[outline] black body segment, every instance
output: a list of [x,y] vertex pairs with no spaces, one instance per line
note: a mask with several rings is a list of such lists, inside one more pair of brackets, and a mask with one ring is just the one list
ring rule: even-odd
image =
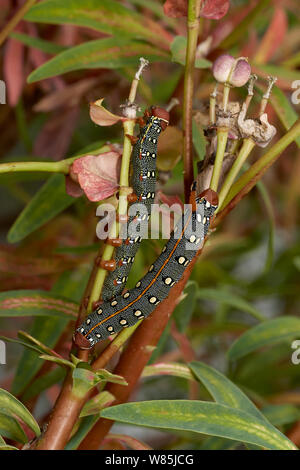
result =
[[131,185],[137,197],[137,201],[130,209],[127,223],[121,225],[120,237],[123,238],[125,228],[126,237],[123,241],[122,245],[115,250],[116,269],[112,272],[108,273],[105,280],[102,293],[103,300],[108,300],[120,294],[124,288],[132,265],[137,252],[145,230],[147,230],[147,223],[150,217],[151,211],[151,204],[154,202],[156,181],[156,162],[158,138],[163,129],[162,124],[163,119],[153,115],[147,118],[145,126],[141,128],[137,141],[133,149],[131,162],[132,168],[132,178]]
[[217,207],[216,199],[204,196],[212,190],[208,190],[194,200],[195,204],[189,206],[184,212],[181,219],[176,226],[162,252],[143,278],[137,283],[136,287],[110,300],[105,302],[87,317],[77,330],[78,335],[91,347],[108,336],[119,332],[122,328],[134,325],[141,319],[150,315],[158,304],[168,296],[171,288],[181,279],[186,268],[202,246],[210,226],[211,220]]

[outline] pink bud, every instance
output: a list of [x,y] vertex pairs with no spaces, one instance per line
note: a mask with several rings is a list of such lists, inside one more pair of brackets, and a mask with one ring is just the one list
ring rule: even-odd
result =
[[230,75],[232,69],[234,65],[235,61],[234,57],[228,54],[223,54],[217,58],[213,64],[213,66],[212,70],[214,78],[220,83],[225,83],[228,79]]
[[245,58],[241,58],[237,60],[236,65],[233,72],[229,82],[232,86],[236,87],[240,87],[246,84],[248,81],[250,77],[251,73],[251,68],[248,62]]
[[250,77],[251,72],[251,68],[247,60],[243,57],[235,59],[231,55],[225,54],[217,58],[213,65],[213,69],[212,70],[214,78],[220,83],[227,83],[232,86],[236,87],[240,87],[246,84]]

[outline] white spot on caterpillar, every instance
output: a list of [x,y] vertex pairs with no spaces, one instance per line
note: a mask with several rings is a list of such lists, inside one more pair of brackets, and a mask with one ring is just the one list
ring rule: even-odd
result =
[[142,314],[141,310],[136,310],[134,313],[135,316],[138,317],[142,315]]
[[202,214],[197,213],[197,220],[200,224],[202,219],[201,215]]
[[141,282],[139,281],[137,282],[135,287],[138,288],[141,286]]
[[83,333],[84,333],[85,329],[84,331],[84,328],[81,328],[80,332]]
[[100,307],[97,311],[98,316],[99,315],[103,313],[103,311]]
[[190,239],[188,240],[192,243],[194,243],[196,239],[196,236],[195,235],[191,235]]
[[113,306],[117,305],[117,301],[115,300],[111,302],[111,306]]
[[208,200],[206,203],[206,208],[210,208],[211,205]]
[[87,318],[86,323],[88,326],[91,322],[91,320],[89,319],[88,320]]
[[119,323],[123,326],[127,325],[127,320],[125,319],[121,319]]
[[162,248],[162,253],[164,253],[166,251],[167,247],[165,245],[163,249]]
[[148,151],[147,150],[146,156],[150,156],[150,152]]
[[149,302],[152,304],[155,304],[157,302],[157,298],[154,296],[153,296],[149,298]]
[[149,269],[149,272],[152,272],[154,268],[154,265],[152,264]]
[[123,295],[123,299],[124,297],[125,299],[129,297],[131,295],[129,294],[131,293],[127,292]]
[[107,331],[112,332],[114,331],[112,326],[108,326],[107,329]]
[[156,158],[156,154],[154,153],[152,153],[152,158],[155,159]]
[[168,277],[164,279],[164,283],[167,285],[170,285],[172,282],[172,278],[170,277]]
[[97,339],[98,338],[101,338],[101,334],[96,334]]
[[178,263],[182,265],[185,263],[186,259],[186,258],[182,256],[178,258]]
[[203,217],[203,224],[206,224],[206,217]]

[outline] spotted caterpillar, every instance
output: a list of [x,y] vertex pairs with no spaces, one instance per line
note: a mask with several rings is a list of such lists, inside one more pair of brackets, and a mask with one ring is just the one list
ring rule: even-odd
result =
[[183,214],[181,219],[173,231],[169,240],[163,249],[160,255],[149,269],[146,275],[138,282],[134,288],[103,303],[93,311],[77,329],[74,340],[79,347],[86,349],[93,347],[97,342],[106,338],[111,335],[119,332],[122,328],[132,326],[142,319],[149,316],[158,304],[168,296],[172,287],[181,279],[186,268],[202,246],[218,203],[218,195],[209,188],[196,197],[196,184],[194,183],[192,189],[190,204]]
[[167,127],[169,120],[169,113],[162,108],[152,107],[151,112],[147,111],[145,115],[147,121],[142,128],[133,149],[131,162],[133,171],[132,180],[133,196],[132,200],[143,204],[145,209],[142,214],[138,212],[134,215],[129,216],[127,222],[127,237],[115,251],[115,261],[114,270],[108,273],[105,280],[102,293],[103,300],[108,300],[122,292],[126,283],[128,276],[130,270],[140,243],[142,239],[142,231],[138,235],[130,229],[133,222],[140,223],[149,219],[152,204],[155,196],[156,174],[156,160],[158,139],[161,132]]

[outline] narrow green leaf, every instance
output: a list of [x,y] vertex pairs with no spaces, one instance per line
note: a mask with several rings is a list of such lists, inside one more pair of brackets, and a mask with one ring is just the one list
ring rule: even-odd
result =
[[40,434],[40,429],[38,424],[34,418],[24,405],[10,393],[4,389],[0,389],[0,410],[1,410],[9,414],[13,414],[20,418],[38,437]]
[[51,176],[39,191],[35,195],[18,217],[9,231],[7,239],[10,243],[14,243],[18,242],[42,226],[76,201],[76,199],[66,194],[64,176],[60,174],[56,174]]
[[233,343],[228,352],[228,356],[231,361],[236,360],[261,347],[281,342],[289,339],[292,340],[293,338],[300,337],[300,318],[288,316],[269,320],[264,322],[249,329],[243,334]]
[[118,36],[124,38],[128,37],[141,39],[149,41],[157,45],[168,44],[168,42],[162,34],[162,28],[153,21],[149,20],[147,16],[138,13],[131,9],[127,8],[119,2],[112,0],[63,0],[48,0],[40,2],[29,10],[24,18],[29,21],[56,24],[71,24],[88,27],[108,34]]
[[101,412],[102,417],[130,424],[170,430],[182,430],[228,438],[236,441],[245,442],[269,449],[278,450],[297,450],[293,443],[271,425],[243,411],[234,409],[227,406],[209,402],[181,400],[154,400],[136,403],[128,403],[115,406],[106,409]]
[[[185,65],[186,57],[186,52],[187,38],[183,36],[176,36],[173,41],[171,45],[172,61],[180,64],[184,66]],[[195,68],[203,69],[211,67],[212,63],[208,60],[204,58],[200,57],[196,57],[195,62]]]
[[32,48],[35,48],[49,54],[57,54],[67,49],[67,47],[56,44],[52,42],[22,33],[16,32],[12,32],[9,36]]
[[19,450],[19,449],[13,446],[7,445],[0,445],[0,451],[3,450]]
[[203,363],[197,361],[193,361],[189,365],[191,369],[197,378],[199,380],[203,383],[214,399],[217,403],[229,406],[231,407],[248,413],[263,421],[266,421],[262,414],[245,394],[232,382],[225,376],[215,369]]
[[98,414],[103,409],[109,406],[115,401],[115,397],[110,393],[107,391],[103,391],[98,394],[87,402],[82,409],[80,414],[80,418],[91,415]]
[[0,435],[18,442],[25,443],[28,441],[27,437],[23,429],[17,420],[13,417],[6,413],[0,408]]
[[291,404],[283,404],[281,405],[268,405],[262,408],[262,412],[269,421],[275,426],[280,426],[292,423],[298,421],[300,418],[300,408],[295,406]]
[[59,54],[41,66],[30,74],[28,78],[28,83],[32,83],[40,80],[69,72],[75,70],[95,68],[105,68],[112,69],[130,66],[136,67],[139,62],[139,58],[143,57],[151,62],[161,62],[169,60],[169,54],[143,42],[125,40],[118,37],[108,38],[90,41],[71,48]]
[[49,292],[38,290],[18,290],[16,291],[9,291],[0,293],[0,317],[12,317],[35,316],[47,316],[49,317],[56,316],[68,319],[77,318],[78,304],[75,303],[61,296],[54,296]]
[[264,321],[265,319],[261,313],[254,307],[246,301],[241,297],[228,291],[223,290],[219,289],[207,288],[201,288],[203,289],[198,289],[197,294],[197,298],[201,299],[214,301],[219,302],[250,314],[252,316],[260,321]]
[[39,355],[40,359],[49,361],[55,363],[60,366],[69,368],[74,369],[75,367],[73,363],[65,359],[49,355],[45,354]]
[[[75,271],[63,273],[53,287],[51,292],[54,297],[63,295],[65,297],[79,302],[83,294],[87,281],[89,273],[84,265]],[[50,348],[54,347],[70,321],[66,319],[54,317],[36,317],[30,330],[31,335]],[[44,363],[35,352],[25,350],[18,364],[12,387],[12,393],[16,395],[20,395],[31,381]],[[40,350],[37,351],[41,354]]]
[[167,375],[184,378],[191,381],[195,380],[193,375],[190,370],[186,365],[178,363],[172,362],[166,363],[154,363],[156,364],[146,366],[143,371],[142,377],[148,377],[162,375]]

